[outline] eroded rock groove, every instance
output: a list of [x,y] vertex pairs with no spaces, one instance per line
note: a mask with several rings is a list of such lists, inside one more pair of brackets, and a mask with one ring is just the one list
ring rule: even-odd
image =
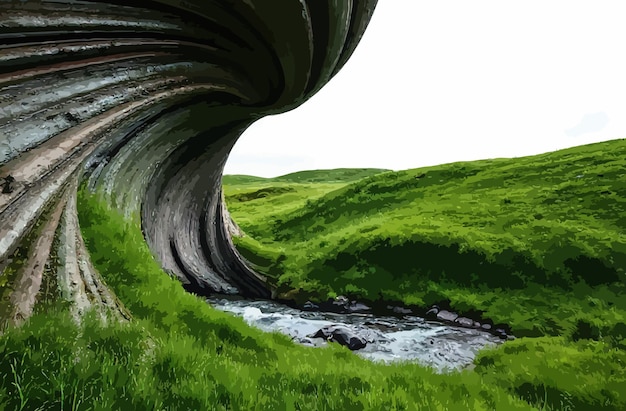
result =
[[[351,1],[286,0],[276,1],[82,1],[66,0],[0,1],[0,176],[3,189],[0,198],[0,271],[12,264],[11,257],[37,223],[45,223],[45,233],[55,232],[58,224],[71,224],[68,240],[59,242],[68,267],[67,282],[74,274],[75,247],[66,241],[82,245],[82,239],[75,239],[77,182],[88,180],[90,189],[104,191],[107,201],[131,218],[138,218],[148,245],[166,272],[178,277],[189,290],[199,293],[237,293],[255,297],[270,297],[271,293],[262,276],[252,270],[236,251],[230,240],[221,193],[221,175],[230,150],[247,127],[261,117],[294,109],[321,88],[345,63],[360,40],[377,0]],[[44,260],[47,250],[33,254],[23,265],[25,271]]]

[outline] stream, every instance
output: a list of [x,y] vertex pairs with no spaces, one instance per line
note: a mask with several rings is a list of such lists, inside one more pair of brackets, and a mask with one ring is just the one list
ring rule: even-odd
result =
[[330,312],[306,311],[292,308],[273,301],[237,299],[218,297],[213,297],[206,299],[214,308],[240,316],[249,324],[267,332],[279,332],[290,336],[294,341],[307,346],[320,347],[330,344],[323,338],[310,337],[324,326],[337,325],[345,327],[367,340],[366,347],[353,352],[369,360],[386,362],[409,361],[432,367],[438,372],[444,372],[463,369],[471,365],[476,354],[480,349],[502,343],[501,339],[489,333],[480,330],[457,327],[426,320],[420,317],[407,315],[402,317],[378,316],[371,314],[355,313],[339,314]]

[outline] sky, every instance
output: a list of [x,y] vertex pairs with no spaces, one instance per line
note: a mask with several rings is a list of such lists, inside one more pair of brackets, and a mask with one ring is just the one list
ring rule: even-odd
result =
[[329,83],[303,105],[289,112],[261,119],[246,130],[233,149],[226,165],[225,174],[246,174],[271,177],[302,170],[354,167],[370,167],[400,170],[460,161],[532,155],[584,144],[626,137],[626,26],[623,19],[626,8],[623,0],[545,1],[528,0],[521,2],[450,0],[446,1],[380,0],[362,40],[349,61]]

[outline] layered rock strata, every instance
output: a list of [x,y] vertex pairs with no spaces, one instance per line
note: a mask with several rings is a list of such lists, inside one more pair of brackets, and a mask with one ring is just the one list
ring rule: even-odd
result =
[[[30,314],[44,268],[53,256],[65,257],[58,275],[68,294],[76,296],[80,308],[88,303],[83,291],[99,294],[101,300],[115,306],[114,298],[101,290],[80,235],[76,217],[76,189],[81,182],[88,181],[89,188],[104,193],[106,200],[129,218],[139,219],[147,243],[165,271],[178,278],[189,290],[199,293],[237,293],[254,297],[271,297],[271,291],[261,275],[251,270],[232,245],[221,190],[221,176],[228,154],[243,131],[259,118],[293,109],[310,97],[335,75],[353,52],[371,16],[376,0],[335,0],[233,1],[201,0],[109,1],[45,0],[12,1],[0,0],[0,235],[0,267],[6,287],[12,288],[16,322]],[[26,258],[15,259],[18,252],[26,253]]]

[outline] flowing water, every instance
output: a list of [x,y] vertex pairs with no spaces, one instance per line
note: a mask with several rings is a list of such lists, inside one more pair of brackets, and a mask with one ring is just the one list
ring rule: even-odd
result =
[[357,313],[340,314],[328,312],[302,311],[272,301],[262,300],[230,299],[215,297],[207,300],[213,307],[242,317],[249,324],[267,332],[277,331],[287,335],[300,344],[319,347],[330,343],[322,338],[311,338],[320,328],[330,325],[342,325],[368,341],[366,347],[353,352],[370,360],[387,362],[400,361],[412,361],[429,366],[440,372],[462,369],[471,365],[477,352],[485,347],[491,347],[502,342],[499,338],[483,331],[452,326],[430,321],[414,316],[396,317]]

